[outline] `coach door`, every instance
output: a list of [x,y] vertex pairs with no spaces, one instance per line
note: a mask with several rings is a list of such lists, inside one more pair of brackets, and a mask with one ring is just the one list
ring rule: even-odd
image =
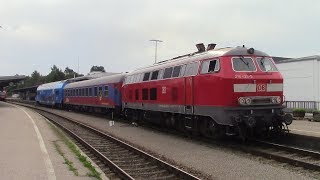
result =
[[185,76],[184,80],[185,88],[185,109],[185,114],[193,114],[194,112],[194,75],[196,75],[198,71],[199,62],[194,62],[193,63],[187,64],[184,75]]

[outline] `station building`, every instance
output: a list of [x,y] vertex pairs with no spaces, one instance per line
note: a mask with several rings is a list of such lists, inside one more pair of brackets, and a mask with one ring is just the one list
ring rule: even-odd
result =
[[287,59],[287,58],[280,59],[274,58],[278,68],[282,75],[284,79],[284,88],[283,86],[284,91],[285,99],[288,103],[287,106],[294,108],[319,109],[320,101],[320,56],[318,55],[311,56],[298,58]]

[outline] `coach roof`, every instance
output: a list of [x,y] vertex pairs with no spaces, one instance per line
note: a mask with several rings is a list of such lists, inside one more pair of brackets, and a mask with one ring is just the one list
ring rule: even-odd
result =
[[64,84],[65,86],[66,80],[62,80],[64,81],[58,81],[44,84],[40,85],[37,89],[38,90],[49,90],[63,88]]
[[103,85],[105,84],[114,83],[123,82],[123,80],[125,76],[124,72],[123,74],[118,74],[107,76],[106,76],[99,78],[88,80],[78,82],[70,83],[65,86],[65,89],[75,88],[91,86]]

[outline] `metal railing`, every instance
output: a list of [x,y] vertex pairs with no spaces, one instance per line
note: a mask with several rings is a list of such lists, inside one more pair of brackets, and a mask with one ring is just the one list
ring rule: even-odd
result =
[[285,106],[288,108],[293,109],[298,108],[302,108],[308,110],[319,110],[320,108],[320,102],[316,101],[285,101]]

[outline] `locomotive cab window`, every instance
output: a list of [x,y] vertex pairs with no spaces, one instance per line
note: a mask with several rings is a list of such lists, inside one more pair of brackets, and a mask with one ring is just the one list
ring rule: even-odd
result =
[[207,60],[209,61],[204,61],[202,64],[201,70],[201,74],[209,73],[214,72],[215,72],[219,71],[220,67],[219,61],[217,60]]
[[243,57],[242,56],[238,57],[233,57],[232,60],[232,66],[234,71],[241,72],[252,72],[256,71],[256,68],[252,58],[247,57]]
[[278,71],[276,67],[272,61],[271,58],[261,57],[263,58],[257,58],[257,62],[259,67],[261,71],[266,72],[276,72]]

